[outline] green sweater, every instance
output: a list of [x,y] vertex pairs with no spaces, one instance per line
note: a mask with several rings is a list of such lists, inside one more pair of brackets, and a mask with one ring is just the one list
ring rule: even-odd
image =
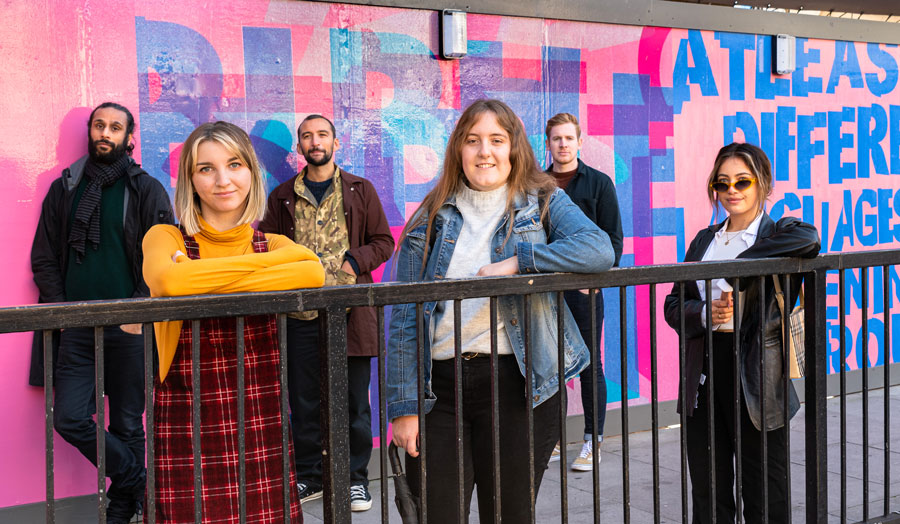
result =
[[[69,261],[66,269],[65,288],[67,301],[77,301],[128,298],[132,296],[135,289],[124,240],[124,214],[126,198],[126,177],[123,176],[111,186],[103,188],[100,206],[100,231],[101,235],[99,247],[95,250],[89,241],[81,264],[77,263],[74,251],[70,246]],[[82,178],[77,188],[69,219],[69,224],[74,223],[74,216],[87,183],[86,178]]]

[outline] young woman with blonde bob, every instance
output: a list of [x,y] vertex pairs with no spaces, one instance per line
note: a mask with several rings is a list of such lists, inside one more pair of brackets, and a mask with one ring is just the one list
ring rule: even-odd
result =
[[[175,214],[182,226],[154,226],[143,241],[145,279],[154,297],[283,290],[322,286],[325,272],[314,253],[281,235],[258,233],[250,225],[264,214],[266,198],[264,179],[247,133],[227,121],[202,124],[184,141],[175,193]],[[238,522],[239,466],[238,462],[236,318],[213,318],[200,321],[201,453],[203,522]],[[285,523],[283,497],[281,390],[275,316],[246,316],[244,327],[245,359],[245,410],[247,523]],[[156,509],[159,522],[194,522],[192,419],[191,322],[171,321],[155,324],[159,356],[159,379],[154,398],[156,486]],[[291,521],[300,522],[300,509],[295,490],[291,489]],[[293,471],[289,475],[291,486],[295,483]]]
[[[763,513],[767,511],[769,523],[785,522],[787,517],[786,446],[788,435],[785,422],[796,413],[799,403],[792,384],[785,390],[784,383],[781,314],[775,298],[773,277],[765,277],[765,324],[760,326],[759,278],[743,279],[738,295],[732,283],[720,278],[711,281],[711,303],[706,303],[705,281],[687,282],[684,288],[684,306],[686,381],[678,390],[687,392],[686,398],[679,397],[678,411],[685,410],[687,452],[692,488],[693,524],[711,523],[710,506],[715,508],[718,522],[734,522],[736,514],[734,458],[741,457],[743,517],[748,524],[763,522]],[[772,172],[769,160],[761,149],[751,144],[733,143],[720,149],[704,189],[714,210],[723,207],[728,219],[699,231],[685,254],[685,262],[780,257],[815,257],[820,250],[819,237],[815,227],[790,216],[774,222],[765,211],[765,203],[772,191]],[[677,283],[665,301],[665,319],[678,332],[681,323],[680,288]],[[708,454],[710,425],[708,415],[710,402],[713,406],[715,467],[710,467]],[[734,350],[734,304],[740,300],[740,354]],[[712,371],[707,368],[707,306],[712,318]],[[739,371],[741,388],[739,418],[735,418],[734,371],[736,365]],[[767,463],[768,507],[763,506],[763,462]],[[797,298],[802,279],[797,276],[791,279],[790,298]],[[767,432],[768,457],[762,455],[761,434]],[[710,472],[714,468],[715,500],[711,500]],[[764,351],[766,368],[761,375],[759,362]],[[713,378],[713,397],[709,395],[709,376]],[[761,409],[761,388],[765,399],[765,414]],[[767,342],[761,347],[759,339],[761,330]],[[741,449],[735,447],[736,435],[740,435]],[[784,409],[786,394],[789,412]]]
[[[398,281],[421,281],[545,272],[600,272],[611,267],[614,255],[608,236],[587,218],[556,185],[553,178],[539,169],[521,121],[505,103],[495,100],[479,100],[466,109],[455,126],[447,146],[441,176],[401,233],[396,262]],[[578,374],[589,362],[588,351],[567,307],[557,312],[555,294],[545,293],[532,296],[530,322],[524,322],[525,310],[523,296],[499,296],[497,330],[500,428],[491,426],[491,344],[489,298],[468,299],[461,302],[461,336],[463,384],[463,427],[464,507],[467,516],[473,489],[477,485],[480,515],[493,515],[493,485],[500,480],[503,522],[530,522],[533,510],[527,502],[530,485],[538,487],[559,434],[559,364],[563,365],[566,380]],[[424,303],[424,369],[417,369],[417,317],[414,303],[393,307],[387,353],[387,414],[393,425],[393,442],[408,452],[407,466],[413,491],[419,493],[418,469],[419,443],[417,373],[424,372],[426,436],[424,450],[427,474],[428,522],[458,522],[458,498],[454,390],[454,325],[452,301]],[[532,382],[530,393],[525,381],[525,326],[530,324]],[[557,313],[564,315],[565,363],[557,361]],[[491,444],[495,430],[500,432],[500,479],[494,479]],[[527,402],[534,406],[534,448],[528,450]],[[529,452],[534,452],[535,476],[529,475]]]

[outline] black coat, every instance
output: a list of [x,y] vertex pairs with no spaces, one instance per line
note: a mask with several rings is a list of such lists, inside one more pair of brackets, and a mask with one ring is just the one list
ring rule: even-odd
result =
[[[84,156],[63,171],[61,177],[53,182],[43,202],[31,252],[31,260],[34,280],[39,290],[39,301],[43,303],[66,302],[65,283],[69,252],[68,240],[69,222],[76,191],[82,177],[87,156]],[[150,293],[142,277],[142,239],[147,230],[155,224],[174,224],[173,210],[168,195],[162,184],[147,173],[133,160],[127,169],[126,184],[128,198],[124,201],[124,242],[135,287],[133,297],[149,297]],[[43,386],[43,347],[41,333],[36,331],[33,343],[29,385]],[[58,342],[58,336],[54,335],[55,347]],[[57,355],[54,346],[54,362]]]
[[[734,284],[744,293],[744,308],[741,314],[741,354],[739,359],[743,391],[750,417],[757,429],[761,429],[760,396],[760,371],[759,312],[758,308],[759,278],[748,278]],[[819,235],[815,227],[791,217],[782,218],[776,224],[765,212],[761,219],[755,244],[737,256],[738,259],[749,259],[779,257],[795,257],[814,258],[820,251]],[[686,384],[687,399],[685,403],[686,415],[692,415],[705,359],[707,330],[700,321],[705,302],[695,281],[687,281],[684,287],[685,342]],[[784,425],[784,394],[781,344],[766,345],[765,391],[766,399],[766,426],[769,431]],[[781,313],[775,300],[774,285],[771,278],[765,278],[765,296],[766,302],[764,338],[769,341],[781,341]],[[685,255],[685,262],[700,261],[718,230],[724,226],[723,222],[699,231]],[[677,282],[665,301],[665,320],[678,333],[680,326],[679,286]],[[799,401],[792,385],[788,390],[789,418],[799,409]],[[797,297],[802,282],[800,278],[791,278],[790,298]],[[679,387],[679,413],[681,409],[681,387]]]
[[[585,164],[582,160],[578,158],[578,166],[576,174],[566,187],[565,192],[587,217],[608,235],[615,254],[614,266],[618,266],[623,250],[623,230],[615,185],[608,175]],[[552,163],[547,169],[547,173],[552,173]]]

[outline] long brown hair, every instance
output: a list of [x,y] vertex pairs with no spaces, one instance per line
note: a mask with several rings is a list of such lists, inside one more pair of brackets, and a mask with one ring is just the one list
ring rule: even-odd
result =
[[763,150],[752,144],[735,142],[721,148],[718,153],[707,181],[707,192],[710,203],[715,211],[717,220],[719,211],[718,200],[718,193],[711,187],[718,176],[719,171],[723,163],[730,158],[737,158],[744,162],[752,175],[757,179],[758,203],[758,212],[762,211],[768,198],[772,192],[772,171],[770,161]]
[[511,108],[501,101],[493,99],[483,99],[474,102],[463,112],[450,136],[445,153],[440,177],[436,185],[424,198],[419,207],[404,228],[397,244],[398,251],[409,231],[423,224],[427,224],[426,241],[423,262],[427,260],[434,220],[440,208],[449,197],[456,194],[466,179],[462,166],[461,153],[465,138],[481,116],[486,113],[493,114],[499,126],[508,133],[510,140],[510,163],[511,169],[507,183],[508,190],[506,213],[510,216],[505,243],[510,237],[513,227],[512,213],[516,196],[522,194],[536,195],[541,203],[541,220],[545,221],[548,208],[549,195],[557,188],[555,179],[540,169],[521,121]]

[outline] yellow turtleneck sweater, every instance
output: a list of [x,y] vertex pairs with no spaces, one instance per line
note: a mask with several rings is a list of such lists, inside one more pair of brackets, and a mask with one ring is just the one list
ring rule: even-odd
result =
[[[146,234],[143,241],[143,275],[153,297],[181,296],[203,294],[220,294],[242,292],[275,291],[319,287],[324,284],[324,270],[315,253],[282,235],[266,234],[269,252],[254,254],[252,246],[253,231],[248,223],[223,232],[215,230],[200,217],[201,230],[194,238],[199,246],[200,259],[193,260],[182,254],[172,261],[177,251],[186,252],[182,235],[177,227],[166,225],[154,225]],[[164,380],[173,361],[182,324],[181,320],[154,323],[158,348],[160,381]]]

